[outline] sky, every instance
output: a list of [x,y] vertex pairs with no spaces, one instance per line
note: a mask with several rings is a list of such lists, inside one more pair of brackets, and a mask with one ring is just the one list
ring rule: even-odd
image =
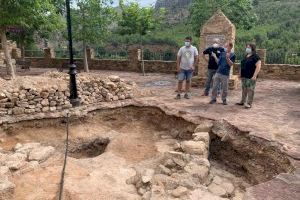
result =
[[[135,0],[140,3],[141,6],[147,6],[154,5],[156,1],[157,0]],[[119,1],[120,0],[114,0],[114,5],[118,5]],[[129,1],[135,1],[133,0],[126,0]]]

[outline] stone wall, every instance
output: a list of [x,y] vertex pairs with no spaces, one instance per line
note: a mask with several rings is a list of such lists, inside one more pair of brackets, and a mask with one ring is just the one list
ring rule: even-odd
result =
[[[138,49],[134,49],[129,51],[129,59],[125,60],[94,59],[93,55],[88,55],[89,68],[92,70],[107,70],[124,71],[141,72],[141,67],[142,61],[139,60],[139,53]],[[300,65],[276,64],[265,64],[266,54],[266,49],[258,49],[257,51],[262,60],[262,68],[259,76],[263,78],[276,79],[289,80],[293,80],[300,81]],[[44,56],[45,57],[35,58],[25,58],[31,61],[31,67],[36,68],[56,68],[58,69],[65,65],[65,69],[67,69],[68,59],[55,58],[55,56],[50,53],[52,51],[46,50]],[[170,61],[148,60],[144,61],[145,73],[164,73],[173,74],[176,70],[176,61]],[[83,59],[75,59],[76,64],[79,69],[83,69]],[[233,68],[233,75],[238,75],[238,70],[239,64],[235,64]],[[201,83],[205,81],[205,77],[199,76],[203,78],[200,81],[199,77],[194,85],[202,85]],[[236,80],[235,76],[231,76],[231,80]],[[232,86],[236,85],[236,83],[232,83]]]
[[[258,76],[259,76],[259,78],[271,79],[286,80],[300,81],[300,65],[279,64],[264,64],[263,66],[262,64],[261,70]],[[238,74],[238,69],[239,71],[240,64],[235,64],[233,69],[233,73],[236,74]]]
[[[68,98],[70,94],[68,86],[68,75],[64,73],[52,72],[43,77],[40,77],[36,80],[33,78],[27,80],[26,77],[20,77],[19,80],[14,80],[19,83],[11,82],[5,82],[1,84],[0,91],[0,116],[9,115],[17,115],[34,113],[49,112],[66,109],[71,107],[71,105]],[[108,102],[128,99],[133,97],[132,84],[128,83],[116,76],[110,76],[106,78],[100,78],[99,76],[85,75],[79,75],[77,79],[78,91],[79,96],[82,105],[93,104],[101,102]],[[35,80],[33,85],[32,80]]]
[[[174,73],[176,70],[176,61],[144,61],[145,71],[147,73]],[[141,66],[141,61],[140,64]]]
[[[124,71],[141,72],[141,61],[133,62],[126,60],[121,60],[95,59],[91,59],[89,63],[89,70],[107,70]],[[147,73],[174,73],[176,69],[176,61],[144,61],[145,71]],[[62,67],[62,65],[66,64],[70,61],[68,59],[50,58],[52,59],[36,58],[25,58],[31,61],[31,67],[36,68],[56,68],[58,69]],[[79,69],[83,69],[83,59],[75,59],[76,65]]]

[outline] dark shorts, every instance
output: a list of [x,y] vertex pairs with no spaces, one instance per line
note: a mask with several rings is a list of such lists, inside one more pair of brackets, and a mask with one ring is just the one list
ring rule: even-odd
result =
[[193,75],[193,70],[187,70],[181,69],[179,73],[178,74],[178,80],[181,81],[187,80],[190,81]]

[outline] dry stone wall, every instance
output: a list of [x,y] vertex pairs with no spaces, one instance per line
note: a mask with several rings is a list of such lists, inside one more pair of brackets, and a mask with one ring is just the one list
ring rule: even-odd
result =
[[[279,64],[263,64],[261,68],[261,70],[259,74],[259,78],[270,79],[287,80],[300,81],[300,65]],[[237,75],[240,67],[240,64],[235,64],[233,69],[233,73]]]
[[[57,110],[69,109],[71,105],[68,99],[70,94],[68,87],[69,79],[68,75],[66,74],[56,72],[52,72],[45,75],[43,78],[39,77],[42,81],[38,82],[38,78],[36,81],[32,78],[27,77],[31,82],[21,77],[14,82],[10,81],[4,82],[0,88],[0,116],[11,115],[16,115],[36,113],[47,112],[53,112]],[[82,74],[78,77],[77,81],[79,97],[81,98],[81,104],[84,105],[93,104],[101,102],[108,102],[128,99],[133,97],[132,87],[134,86],[134,83],[128,83],[116,76],[102,77],[98,77],[95,75],[88,75]]]

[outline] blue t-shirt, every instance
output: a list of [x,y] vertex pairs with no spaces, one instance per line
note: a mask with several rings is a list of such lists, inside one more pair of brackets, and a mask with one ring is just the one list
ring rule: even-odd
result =
[[[221,52],[221,54],[219,60],[217,73],[224,75],[229,76],[231,67],[228,64],[226,58],[226,53],[228,52]],[[230,59],[234,64],[236,57],[234,53],[230,53]]]

